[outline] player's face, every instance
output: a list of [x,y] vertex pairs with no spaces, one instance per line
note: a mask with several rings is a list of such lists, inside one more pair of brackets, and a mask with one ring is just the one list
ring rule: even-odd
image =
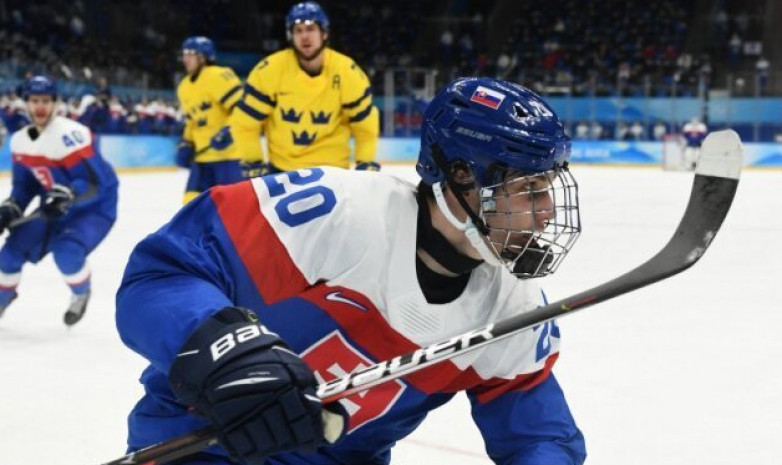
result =
[[505,181],[494,189],[493,196],[493,209],[489,208],[484,211],[487,225],[491,230],[489,238],[492,243],[504,245],[503,249],[523,247],[538,233],[544,230],[549,222],[554,216],[554,205],[551,195],[551,180],[549,175],[543,174],[532,176],[511,175],[506,176]]
[[54,99],[49,95],[29,95],[27,102],[27,106],[28,112],[33,120],[33,123],[37,126],[45,126],[48,122],[54,110]]
[[203,58],[197,53],[193,51],[189,50],[185,50],[182,54],[182,61],[185,68],[187,74],[192,74],[196,72],[200,69],[203,64]]
[[327,34],[323,32],[318,24],[310,21],[294,24],[292,31],[292,37],[293,45],[299,56],[305,60],[311,60],[317,57],[321,51],[324,43],[327,38]]

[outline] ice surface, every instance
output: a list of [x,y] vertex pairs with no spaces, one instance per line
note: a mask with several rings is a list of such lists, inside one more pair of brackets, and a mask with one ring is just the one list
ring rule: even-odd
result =
[[[560,320],[564,344],[555,371],[587,440],[588,463],[604,465],[779,464],[778,438],[782,428],[782,337],[782,309],[777,292],[782,284],[782,171],[745,171],[734,206],[710,250],[697,265],[674,278]],[[114,297],[128,253],[138,240],[164,223],[179,207],[186,174],[179,172],[121,175],[120,218],[110,235],[91,257],[94,287],[93,299],[84,320],[70,330],[61,321],[69,296],[50,258],[25,270],[19,296],[0,321],[0,465],[57,464],[98,464],[124,454],[126,416],[143,390],[136,381],[145,362],[120,343],[114,327]],[[573,170],[581,187],[583,236],[558,272],[543,282],[550,298],[557,299],[611,279],[650,257],[670,238],[689,196],[691,175],[646,168],[603,168],[575,166]],[[392,464],[489,464],[480,436],[471,421],[467,400],[462,395],[430,416],[417,431],[394,449]],[[414,178],[410,165],[384,168]],[[9,178],[0,179],[0,197],[9,192]]]

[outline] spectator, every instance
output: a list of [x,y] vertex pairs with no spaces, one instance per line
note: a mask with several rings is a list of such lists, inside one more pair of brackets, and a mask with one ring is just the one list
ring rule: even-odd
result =
[[3,108],[0,117],[2,118],[2,122],[8,134],[12,134],[26,125],[30,123],[26,113],[24,102],[21,98],[14,94],[11,94],[5,99]]
[[635,141],[639,141],[644,139],[644,127],[640,122],[636,121],[631,124],[629,131],[630,140],[631,139]]
[[738,30],[740,34],[745,35],[748,31],[750,19],[746,11],[741,11],[735,18],[736,25]]
[[667,133],[667,128],[664,122],[658,121],[653,128],[653,136],[654,140],[660,141],[664,139],[664,138]]
[[732,36],[728,45],[729,47],[729,54],[728,59],[730,69],[736,69],[738,65],[739,55],[741,51],[742,45],[742,41],[738,34],[734,33]]
[[111,90],[108,84],[108,79],[104,76],[98,77],[98,83],[95,94],[96,98],[100,101],[103,106],[108,107],[110,100],[112,96]]
[[105,133],[110,134],[118,134],[127,133],[126,119],[127,115],[127,111],[122,105],[117,97],[111,97],[108,106],[108,117],[105,129]]
[[599,122],[595,121],[596,122],[593,122],[590,128],[590,135],[592,140],[598,140],[602,139],[604,130],[602,126]]
[[616,125],[615,130],[614,136],[615,140],[629,140],[629,133],[627,125],[623,122],[621,122]]
[[764,57],[762,55],[756,63],[757,78],[758,90],[758,95],[765,95],[768,77],[768,73],[770,65],[769,61]]
[[586,140],[590,138],[589,127],[587,123],[581,120],[576,126],[574,139],[579,140]]
[[452,66],[453,54],[453,35],[450,30],[446,29],[441,35],[440,40],[440,56],[441,62],[444,67],[449,68]]

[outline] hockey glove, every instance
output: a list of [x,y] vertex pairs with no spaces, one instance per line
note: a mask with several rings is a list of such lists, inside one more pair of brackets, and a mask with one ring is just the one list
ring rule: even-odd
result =
[[0,234],[9,227],[12,222],[18,219],[22,216],[22,210],[11,197],[0,204]]
[[182,140],[184,141],[180,142],[177,148],[176,157],[175,161],[177,166],[184,168],[189,168],[191,164],[195,157],[195,153],[193,144],[191,142]]
[[225,126],[218,131],[212,138],[210,142],[211,147],[216,150],[224,150],[230,146],[234,142],[229,127]]
[[366,171],[380,171],[380,167],[381,168],[379,164],[375,162],[358,162],[355,167],[355,170]]
[[54,184],[45,194],[40,208],[43,217],[50,220],[56,219],[65,215],[75,200],[75,197],[72,190],[67,186],[59,184]]
[[218,438],[221,445],[235,460],[252,465],[264,463],[266,457],[285,451],[295,450],[304,453],[313,453],[324,441],[324,435],[332,443],[343,434],[348,419],[343,410],[339,415],[323,410],[315,392],[316,381],[313,373],[301,359],[291,351],[279,337],[259,324],[256,316],[249,310],[227,307],[208,319],[191,334],[171,368],[169,378],[172,390],[181,402],[194,408],[194,413],[207,417],[218,430]]
[[270,172],[269,165],[263,162],[242,162],[241,165],[242,174],[245,179],[248,179],[263,176]]

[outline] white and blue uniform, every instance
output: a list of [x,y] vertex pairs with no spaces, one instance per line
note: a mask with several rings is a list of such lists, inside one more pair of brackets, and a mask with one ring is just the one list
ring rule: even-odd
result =
[[685,144],[683,156],[683,160],[686,167],[694,169],[697,161],[702,143],[708,132],[706,125],[703,123],[696,120],[686,123],[683,129],[683,135],[685,139]]
[[[428,304],[416,278],[416,222],[418,211],[414,187],[389,175],[324,168],[315,168],[262,177],[230,186],[216,187],[191,202],[167,225],[141,242],[132,254],[117,296],[117,326],[123,342],[151,362],[140,379],[147,391],[129,417],[129,448],[133,450],[202,428],[204,421],[190,415],[169,389],[168,372],[180,347],[201,323],[227,305],[252,309],[266,327],[279,334],[322,380],[332,380],[362,366],[393,357],[541,305],[545,297],[534,280],[518,280],[504,268],[483,264],[472,271],[465,291],[449,304]],[[449,401],[458,391],[466,391],[473,405],[472,415],[485,440],[488,454],[497,464],[554,465],[582,464],[585,456],[583,437],[575,424],[559,385],[550,371],[558,356],[560,329],[552,322],[341,401],[350,414],[348,435],[334,445],[321,447],[317,454],[283,453],[269,458],[268,464],[388,464],[392,446],[415,429],[431,410]],[[193,463],[232,464],[217,446]]]
[[12,190],[10,198],[23,212],[35,197],[44,196],[55,185],[67,186],[73,193],[76,200],[64,215],[54,220],[38,218],[12,229],[0,253],[0,291],[8,293],[14,291],[20,280],[22,266],[27,262],[36,263],[51,251],[55,261],[74,294],[85,294],[89,289],[90,272],[85,258],[105,237],[116,219],[118,181],[113,169],[99,154],[90,130],[81,124],[61,116],[54,116],[40,133],[33,125],[27,126],[13,134],[10,143],[12,161]]
[[690,121],[683,128],[683,135],[685,139],[687,147],[699,148],[708,133],[706,125],[704,123],[696,121]]

